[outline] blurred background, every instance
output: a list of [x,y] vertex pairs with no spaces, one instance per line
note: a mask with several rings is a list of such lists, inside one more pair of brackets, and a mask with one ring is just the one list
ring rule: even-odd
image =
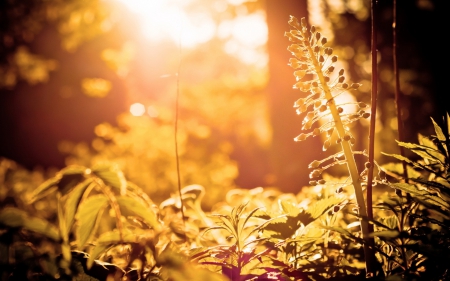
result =
[[[288,16],[305,17],[323,33],[339,58],[339,67],[346,70],[348,81],[363,83],[358,92],[347,98],[370,103],[370,0],[77,0],[1,0],[0,5],[0,157],[14,161],[26,169],[40,173],[45,177],[70,164],[91,165],[100,162],[114,162],[123,170],[127,178],[142,187],[157,201],[178,190],[175,151],[175,110],[178,101],[177,145],[179,152],[182,185],[199,184],[204,185],[211,200],[217,200],[228,190],[234,188],[275,187],[284,192],[297,192],[308,183],[308,163],[325,157],[320,139],[314,138],[298,143],[292,141],[300,132],[302,116],[297,116],[292,103],[305,93],[292,89],[295,79],[292,69],[286,64],[291,56],[287,49],[289,42],[283,33],[290,30]],[[418,133],[432,134],[430,116],[439,122],[448,110],[446,76],[450,62],[445,50],[447,0],[412,0],[398,1],[398,61],[402,95],[402,117],[406,130],[405,140],[415,142]],[[399,153],[395,141],[398,137],[392,64],[392,1],[378,1],[379,94],[376,147],[378,162],[387,161],[379,152]],[[354,128],[360,150],[365,147],[368,134],[367,123],[356,123]]]

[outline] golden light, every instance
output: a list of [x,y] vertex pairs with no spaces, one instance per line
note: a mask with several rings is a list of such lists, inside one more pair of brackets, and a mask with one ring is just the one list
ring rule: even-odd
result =
[[146,109],[144,105],[140,103],[135,103],[130,106],[130,113],[134,116],[142,116],[146,111]]
[[209,40],[215,35],[216,29],[216,25],[211,15],[205,10],[200,10],[195,12],[187,13],[184,8],[193,1],[179,0],[117,0],[138,17],[141,22],[141,30],[145,38],[154,42],[158,42],[167,39],[173,40],[177,43],[181,43],[183,47],[193,47]]
[[248,64],[255,64],[259,66],[263,66],[267,64],[268,59],[265,50],[260,49],[266,44],[268,37],[268,30],[264,12],[256,12],[251,14],[241,15],[232,20],[222,22],[218,28],[218,36],[222,38],[229,38],[224,47],[225,52],[236,56],[244,62]]

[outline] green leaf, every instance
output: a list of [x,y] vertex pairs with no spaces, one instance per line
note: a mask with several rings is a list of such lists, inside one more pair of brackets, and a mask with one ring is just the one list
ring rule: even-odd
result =
[[279,204],[281,208],[282,212],[290,216],[297,216],[300,212],[301,208],[300,208],[294,203],[290,201],[284,200],[279,200]]
[[398,220],[396,216],[395,215],[391,215],[391,216],[382,217],[381,220],[386,226],[388,228],[392,230],[397,228],[398,226]]
[[65,216],[66,222],[67,232],[70,232],[71,229],[74,221],[76,211],[80,203],[82,197],[84,193],[89,186],[94,180],[90,178],[80,183],[74,188],[72,192],[67,195],[67,198],[65,204]]
[[35,189],[31,196],[31,203],[44,197],[51,191],[56,187],[62,195],[64,195],[71,191],[72,188],[85,178],[84,177],[87,168],[80,166],[73,165],[65,168],[59,171],[54,177],[47,180]]
[[150,231],[139,229],[135,229],[131,230],[127,229],[123,229],[122,238],[119,231],[115,230],[106,232],[100,235],[98,239],[95,242],[95,247],[91,250],[89,258],[87,262],[87,267],[90,268],[93,264],[96,258],[106,250],[112,246],[122,243],[130,243],[128,244],[137,243],[141,243],[144,241],[148,241],[154,238],[154,233]]
[[427,167],[409,159],[401,155],[395,154],[390,154],[382,152],[382,154],[388,156],[393,157],[401,161],[403,161],[416,167],[421,169],[428,170],[430,170]]
[[103,195],[95,195],[88,198],[81,203],[77,216],[79,223],[77,231],[78,241],[78,246],[80,249],[83,248],[87,241],[95,230],[98,224],[98,221],[103,213],[108,204],[108,199]]
[[44,197],[56,189],[61,177],[57,176],[58,177],[51,178],[47,180],[42,183],[35,189],[31,195],[31,198],[29,202],[30,204]]
[[344,198],[340,198],[336,196],[332,196],[332,197],[325,198],[318,201],[309,206],[307,210],[307,214],[308,212],[314,220],[318,218],[333,207],[337,205],[338,205],[342,204],[345,200]]
[[127,182],[123,173],[118,167],[117,165],[106,163],[101,163],[103,164],[98,164],[94,166],[91,170],[92,174],[96,175],[99,178],[107,185],[115,188],[119,190],[121,195],[124,195],[126,192]]
[[410,150],[424,159],[426,159],[437,162],[443,163],[444,159],[445,159],[443,154],[438,150],[434,148],[422,145],[421,145],[410,143],[401,142],[397,141],[398,145],[410,149]]
[[402,183],[394,183],[389,185],[392,186],[390,187],[396,188],[411,194],[412,195],[413,195],[419,199],[424,201],[427,203],[432,204],[441,208],[447,209],[450,207],[449,203],[444,200],[438,196],[429,192],[430,191],[424,190],[419,190],[416,186],[412,184]]
[[436,133],[436,135],[439,140],[440,141],[444,143],[445,143],[447,139],[440,126],[436,123],[432,117],[430,117],[433,123],[434,128]]
[[[388,171],[395,174],[403,176],[403,172],[404,172],[402,163],[389,163],[381,165],[382,170]],[[410,166],[407,166],[408,177],[413,178],[420,177],[421,175],[421,173],[415,170]]]
[[437,146],[430,138],[423,136],[420,134],[418,134],[418,137],[419,143],[425,146],[435,149],[438,152],[430,152],[434,157],[440,159],[441,164],[446,162],[446,158],[448,154],[447,149],[444,142],[442,145]]
[[393,183],[389,185],[394,188],[399,189],[408,193],[416,195],[426,195],[427,193],[427,192],[423,190],[419,190],[417,186],[413,184],[405,183]]
[[40,218],[29,216],[25,211],[15,208],[11,207],[7,207],[0,211],[0,223],[8,227],[15,228],[23,228],[43,235],[55,241],[59,241],[61,238],[57,227],[45,220]]
[[123,214],[127,211],[132,213],[134,215],[138,216],[142,218],[144,222],[157,231],[160,231],[162,228],[160,222],[158,221],[157,214],[151,209],[142,204],[141,202],[129,197],[121,196],[117,196],[117,202],[119,205]]
[[338,227],[322,225],[323,228],[329,230],[339,233],[344,236],[352,239],[361,243],[363,243],[363,239],[356,236],[352,233],[346,229],[342,228],[343,227]]

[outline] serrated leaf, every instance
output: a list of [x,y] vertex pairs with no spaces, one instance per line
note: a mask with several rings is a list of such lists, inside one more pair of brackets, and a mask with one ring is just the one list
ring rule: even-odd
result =
[[436,134],[436,135],[439,140],[440,141],[444,143],[445,143],[447,139],[440,126],[436,123],[432,117],[430,117],[432,121]]
[[11,207],[7,207],[0,211],[0,223],[8,227],[15,228],[23,228],[43,235],[55,241],[60,241],[61,237],[59,233],[58,228],[46,220],[28,215],[25,211],[15,208]]
[[99,219],[103,213],[104,209],[108,206],[108,199],[103,195],[95,195],[90,197],[89,197],[80,205],[79,210],[77,214],[79,225],[77,231],[78,242],[78,246],[80,249],[83,248],[87,241],[90,237],[95,231],[98,224]]
[[125,195],[126,192],[127,182],[123,173],[118,167],[117,165],[105,163],[101,163],[103,164],[98,164],[93,167],[91,171],[95,175],[101,179],[105,184],[114,188],[118,189],[121,195]]
[[160,231],[162,227],[158,220],[157,215],[153,210],[143,205],[141,202],[129,197],[121,196],[117,196],[116,200],[124,214],[126,211],[130,212],[134,215],[138,216],[142,218],[144,222],[157,231]]
[[393,157],[401,161],[403,161],[416,167],[421,169],[425,169],[427,168],[422,165],[421,165],[416,162],[412,161],[406,157],[402,156],[403,155],[394,154],[390,154],[382,152],[382,154],[388,156]]
[[301,209],[294,203],[290,201],[284,200],[279,200],[278,202],[282,212],[290,216],[294,216],[298,215]]
[[427,193],[427,192],[423,190],[419,190],[417,186],[413,184],[405,183],[393,183],[389,185],[394,188],[399,189],[408,193],[416,195],[426,195]]
[[334,196],[323,199],[322,199],[310,205],[307,210],[307,214],[308,212],[314,220],[321,216],[331,208],[337,205],[338,205],[342,204],[345,200],[345,199],[337,197],[338,196]]
[[80,203],[82,197],[84,193],[89,186],[94,180],[90,178],[82,182],[77,185],[72,191],[72,192],[67,195],[67,198],[65,204],[65,218],[66,222],[67,232],[71,232],[70,231],[73,225],[74,220],[76,211]]
[[322,225],[322,228],[333,231],[339,233],[344,236],[356,240],[354,241],[358,241],[361,243],[363,243],[363,239],[356,236],[354,234],[347,230],[343,228],[339,227],[330,226]]
[[443,161],[445,161],[444,155],[438,150],[431,147],[429,147],[422,145],[410,143],[401,142],[397,141],[398,145],[409,149],[414,153],[418,155],[424,159],[426,159],[437,162],[443,163]]
[[445,209],[449,208],[449,203],[444,200],[438,196],[430,193],[429,191],[425,190],[419,190],[415,185],[404,183],[395,183],[390,185],[391,186],[399,189],[417,197],[417,198],[426,202]]
[[[386,171],[388,171],[394,173],[398,175],[403,175],[403,171],[404,172],[402,163],[386,163],[388,164],[381,165],[381,168]],[[407,166],[408,177],[413,178],[420,177],[421,175],[421,173],[420,173],[409,166]]]
[[262,228],[264,237],[283,239],[289,238],[295,234],[296,230],[300,227],[299,220],[294,217],[288,216],[276,218]]

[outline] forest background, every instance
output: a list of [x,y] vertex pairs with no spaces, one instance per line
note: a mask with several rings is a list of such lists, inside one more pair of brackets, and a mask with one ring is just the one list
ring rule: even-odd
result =
[[[29,170],[41,181],[66,165],[73,164],[91,165],[104,161],[116,163],[129,179],[143,188],[157,201],[176,191],[177,173],[175,150],[175,125],[176,119],[182,185],[202,184],[212,202],[217,201],[224,192],[233,188],[276,187],[285,192],[297,192],[309,182],[307,165],[322,154],[322,142],[311,138],[300,145],[292,140],[300,131],[300,118],[291,107],[300,94],[291,87],[296,81],[288,64],[290,53],[285,49],[289,42],[284,36],[289,16],[306,17],[328,37],[351,80],[363,82],[356,99],[370,103],[370,1],[354,0],[289,1],[285,0],[248,1],[238,0],[142,1],[148,5],[132,6],[132,2],[71,0],[67,1],[5,0],[0,3],[0,157],[12,160]],[[445,69],[450,63],[445,49],[446,19],[449,3],[445,0],[397,1],[398,62],[402,97],[401,118],[405,126],[405,141],[415,141],[418,133],[432,134],[429,117],[439,120],[448,111],[446,73]],[[379,59],[379,102],[376,146],[378,162],[384,163],[380,152],[396,153],[398,148],[392,139],[398,139],[392,67],[392,1],[379,1],[378,43]],[[367,140],[363,122],[357,124],[361,140]]]

